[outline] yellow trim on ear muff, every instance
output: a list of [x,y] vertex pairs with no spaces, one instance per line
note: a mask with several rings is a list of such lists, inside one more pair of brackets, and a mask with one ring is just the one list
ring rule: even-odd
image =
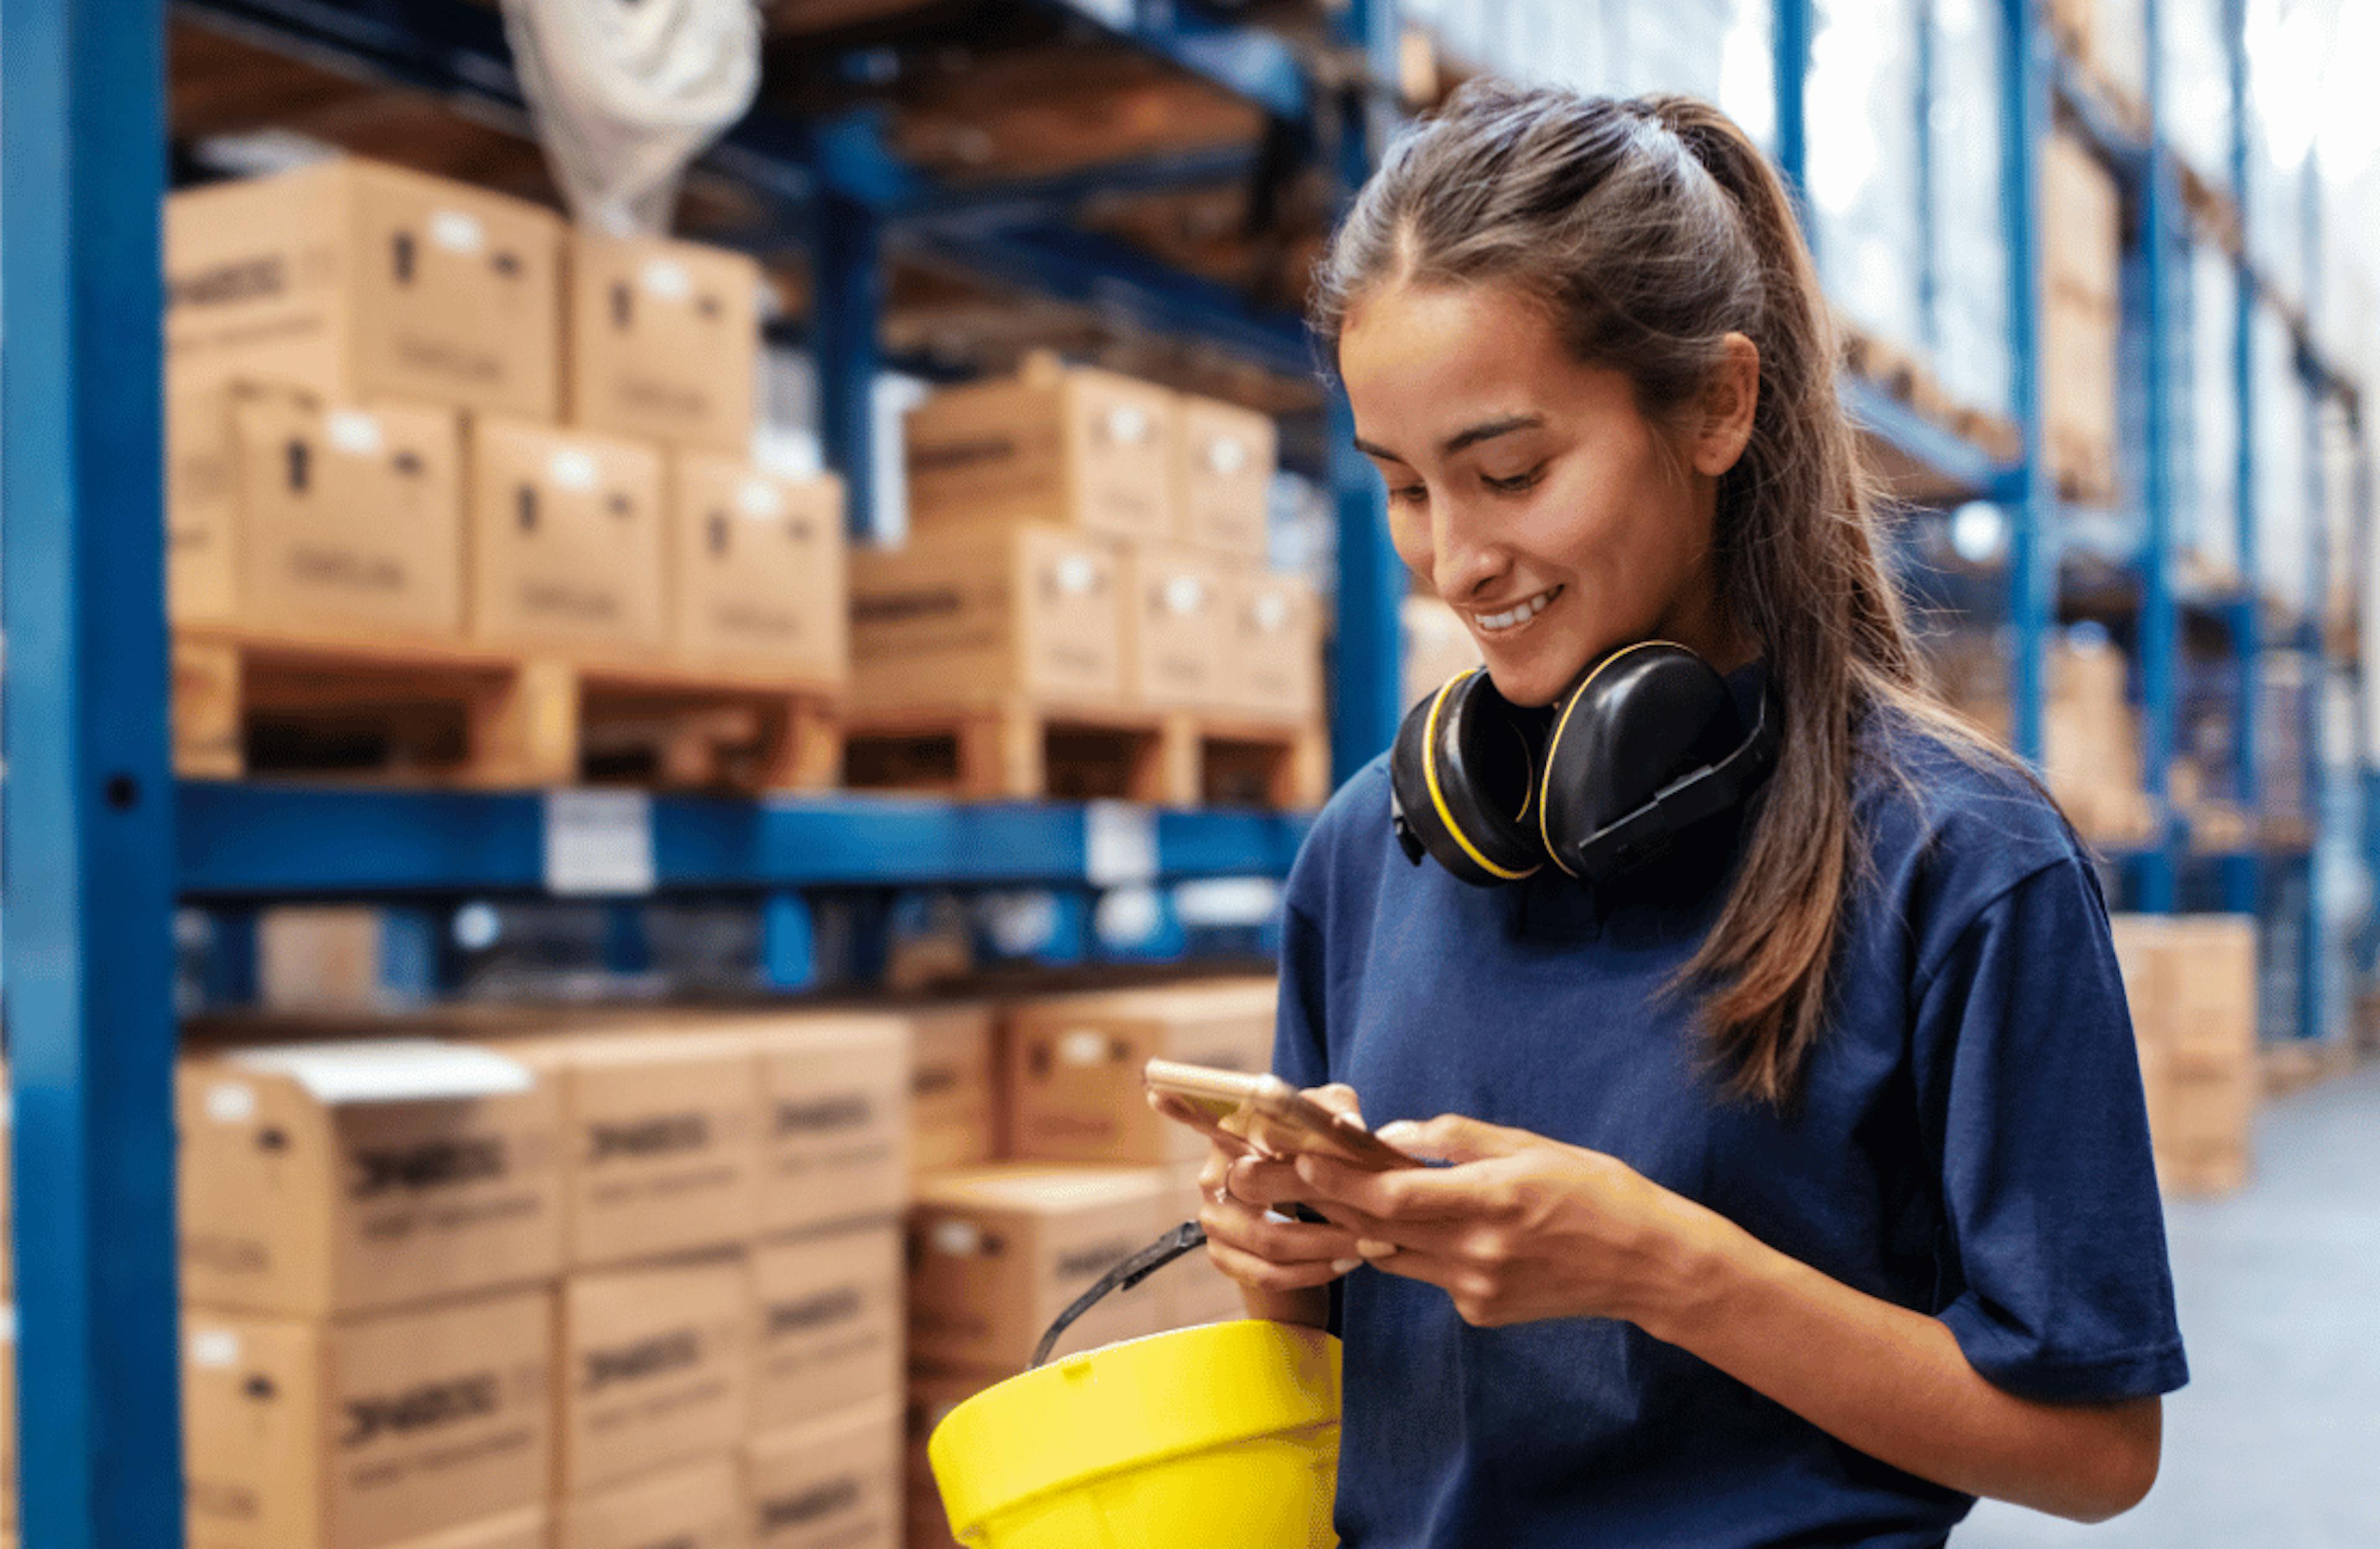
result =
[[1645,640],[1620,649],[1599,662],[1569,695],[1547,745],[1538,797],[1540,839],[1548,855],[1565,874],[1574,877],[1578,874],[1566,865],[1552,844],[1548,830],[1551,777],[1556,765],[1559,743],[1572,715],[1588,688],[1613,664],[1638,651],[1656,646],[1687,649],[1664,640]]
[[1486,669],[1475,666],[1443,685],[1434,698],[1426,725],[1423,755],[1426,782],[1434,807],[1443,827],[1472,860],[1493,876],[1508,881],[1524,880],[1541,868],[1532,867],[1525,871],[1513,871],[1500,866],[1486,858],[1463,832],[1449,809],[1444,799],[1438,772],[1437,736],[1441,712],[1452,689]]

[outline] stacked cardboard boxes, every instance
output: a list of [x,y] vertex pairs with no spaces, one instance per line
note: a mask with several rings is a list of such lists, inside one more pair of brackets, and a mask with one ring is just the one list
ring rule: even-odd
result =
[[1275,461],[1275,430],[1264,415],[1038,354],[1014,377],[938,392],[910,415],[906,433],[912,538],[901,551],[860,555],[854,567],[854,698],[865,707],[994,705],[1014,700],[1086,707],[1130,706],[1293,723],[1312,721],[1319,713],[1319,613],[1310,589],[1266,568],[1267,495]]
[[2094,505],[2110,505],[2117,497],[2119,285],[2122,213],[2119,190],[2112,174],[2073,133],[2059,130],[2044,141],[2042,167],[2044,413],[2052,470],[2069,498]]
[[748,258],[689,244],[575,235],[542,207],[391,166],[345,157],[284,175],[177,193],[166,207],[169,575],[175,621],[288,637],[432,644],[466,641],[513,651],[722,667],[832,687],[847,661],[840,488],[831,480],[788,481],[749,467],[759,273]]
[[856,1013],[470,1026],[471,1040],[261,1045],[193,1057],[181,1076],[183,1284],[192,1311],[187,1341],[191,1542],[243,1549],[373,1549],[456,1532],[455,1546],[531,1542],[555,1549],[896,1543],[903,1210],[907,1199],[908,1028],[902,1019]]
[[2106,639],[2069,639],[2055,647],[2047,663],[2049,694],[2045,721],[2045,762],[2048,787],[2082,835],[2103,843],[2136,842],[2154,836],[2156,812],[2143,790],[2136,714],[2127,699],[2127,659]]
[[2131,1009],[2160,1180],[2171,1191],[2196,1194],[2227,1192],[2243,1185],[2250,1168],[2250,1129],[2260,1090],[2256,1010],[2256,938],[2253,920],[2240,916],[2119,916],[2113,921],[2117,949]]
[[[924,1450],[932,1430],[955,1404],[1025,1368],[1046,1327],[1117,1262],[1199,1212],[1196,1176],[1207,1147],[1196,1134],[1161,1119],[1147,1106],[1140,1072],[1152,1056],[1249,1071],[1270,1068],[1276,986],[1269,978],[1055,995],[1011,1003],[998,1025],[1000,1154],[1006,1159],[922,1174],[910,1223],[909,1511],[912,1546],[951,1543]],[[1056,1348],[1062,1354],[1181,1326],[1242,1316],[1239,1294],[1202,1253],[1193,1253],[1132,1290],[1112,1293],[1067,1330]],[[951,1065],[972,1071],[990,1069],[989,1024],[979,1024],[985,1039]]]

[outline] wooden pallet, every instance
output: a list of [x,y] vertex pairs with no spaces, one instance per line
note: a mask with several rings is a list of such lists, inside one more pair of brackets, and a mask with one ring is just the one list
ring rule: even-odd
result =
[[672,788],[811,789],[832,786],[841,766],[838,689],[747,670],[518,654],[503,650],[432,640],[341,640],[233,628],[187,627],[176,631],[173,657],[176,770],[186,776],[293,775],[507,789],[605,780]]
[[848,787],[946,794],[967,799],[1126,799],[1164,806],[1245,805],[1282,810],[1318,806],[1328,795],[1327,747],[1319,728],[1304,723],[1210,716],[1190,712],[1057,703],[1014,697],[993,705],[854,709],[847,719],[844,774]]

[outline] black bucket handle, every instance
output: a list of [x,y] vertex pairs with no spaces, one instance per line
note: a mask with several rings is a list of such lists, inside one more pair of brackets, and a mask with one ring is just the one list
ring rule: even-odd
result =
[[1048,1328],[1036,1348],[1028,1370],[1045,1365],[1060,1338],[1069,1327],[1111,1292],[1134,1288],[1160,1269],[1207,1243],[1205,1228],[1195,1221],[1184,1223],[1119,1262],[1065,1309]]

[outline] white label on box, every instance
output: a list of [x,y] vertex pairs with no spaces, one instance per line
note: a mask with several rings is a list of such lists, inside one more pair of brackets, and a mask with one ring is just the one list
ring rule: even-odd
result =
[[594,457],[586,452],[575,449],[564,449],[553,454],[549,464],[549,480],[559,488],[582,491],[594,488],[600,481],[600,470]]
[[227,1369],[238,1365],[242,1355],[242,1342],[237,1331],[219,1328],[202,1328],[192,1331],[188,1338],[187,1349],[189,1365],[201,1369]]
[[325,419],[325,435],[329,445],[339,452],[357,457],[377,457],[383,450],[384,439],[381,422],[375,415],[357,409],[334,409],[327,413]]
[[1137,405],[1117,405],[1110,409],[1105,419],[1105,426],[1110,441],[1124,445],[1135,445],[1147,439],[1150,429],[1150,416]]
[[1219,436],[1208,442],[1207,459],[1209,470],[1219,476],[1230,476],[1239,472],[1248,465],[1249,456],[1246,446],[1237,437]]
[[432,214],[429,224],[431,239],[439,246],[454,252],[470,254],[479,252],[484,245],[484,229],[480,220],[467,212],[455,210],[440,210]]
[[683,264],[665,258],[654,258],[646,262],[641,272],[641,284],[647,293],[662,299],[673,301],[684,300],[691,294],[692,285],[690,275]]
[[1163,589],[1163,600],[1168,610],[1176,615],[1196,614],[1203,605],[1205,598],[1205,586],[1196,576],[1182,575],[1170,578]]
[[738,489],[737,505],[742,515],[754,520],[776,520],[783,515],[783,501],[778,487],[769,480],[755,478],[743,481]]
[[520,1093],[532,1090],[536,1079],[528,1067],[492,1050],[430,1038],[389,1038],[347,1042],[271,1045],[234,1051],[224,1057],[247,1068],[288,1076],[319,1102],[332,1105],[463,1100]]
[[651,828],[651,803],[646,792],[571,790],[548,791],[544,805],[546,887],[555,896],[601,896],[643,895],[653,890],[656,873]]
[[1093,800],[1086,808],[1086,837],[1087,880],[1095,886],[1109,887],[1146,884],[1157,875],[1157,826],[1154,813],[1147,808],[1114,800]]
[[935,1223],[929,1235],[929,1242],[934,1250],[948,1256],[960,1257],[973,1256],[980,1250],[981,1234],[973,1222],[958,1218],[946,1218]]
[[1058,591],[1064,595],[1075,596],[1086,594],[1092,591],[1097,581],[1098,570],[1096,562],[1087,555],[1076,554],[1062,555],[1057,562],[1053,573]]
[[1057,1042],[1056,1055],[1060,1064],[1076,1067],[1099,1066],[1107,1063],[1109,1040],[1105,1033],[1094,1029],[1075,1029],[1063,1033]]
[[258,1106],[253,1088],[242,1082],[224,1081],[212,1084],[204,1093],[203,1104],[205,1114],[212,1121],[226,1124],[241,1124],[251,1120]]

